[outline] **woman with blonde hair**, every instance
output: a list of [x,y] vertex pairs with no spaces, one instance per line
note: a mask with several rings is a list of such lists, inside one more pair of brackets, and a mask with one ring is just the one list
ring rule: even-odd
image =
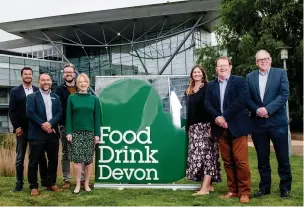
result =
[[192,195],[207,195],[209,192],[214,190],[212,183],[221,181],[220,171],[219,154],[218,142],[211,135],[211,129],[210,125],[211,117],[207,112],[204,106],[206,86],[207,86],[207,75],[205,69],[200,65],[195,65],[192,69],[190,75],[190,81],[189,86],[186,91],[187,101],[187,119],[186,130],[189,136],[187,164],[186,175],[186,179],[202,182],[201,189]]
[[90,81],[87,75],[82,73],[77,77],[76,84],[79,92],[69,96],[67,104],[66,121],[66,128],[67,140],[71,143],[69,144],[70,154],[70,160],[74,163],[74,167],[76,180],[76,186],[74,192],[77,195],[80,191],[81,184],[81,180],[82,162],[85,166],[84,173],[85,182],[84,183],[84,188],[87,192],[91,191],[89,184],[89,179],[92,171],[94,150],[94,144],[98,143],[100,135],[101,115],[101,108],[100,103],[98,98],[88,93],[88,89],[90,84]]

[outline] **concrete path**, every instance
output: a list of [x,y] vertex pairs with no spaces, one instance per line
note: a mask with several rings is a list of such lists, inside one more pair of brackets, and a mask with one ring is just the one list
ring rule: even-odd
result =
[[[292,143],[292,155],[303,156],[303,140],[292,140],[291,145]],[[249,146],[254,147],[253,143],[251,139],[249,139],[248,144]],[[274,152],[273,144],[271,142],[271,151]]]

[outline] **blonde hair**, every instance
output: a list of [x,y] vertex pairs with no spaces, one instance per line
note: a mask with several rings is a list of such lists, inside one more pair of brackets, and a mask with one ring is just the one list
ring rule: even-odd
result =
[[79,82],[81,77],[83,77],[90,87],[90,80],[88,76],[84,73],[80,73],[82,74],[79,74],[76,80],[76,84],[78,87]]

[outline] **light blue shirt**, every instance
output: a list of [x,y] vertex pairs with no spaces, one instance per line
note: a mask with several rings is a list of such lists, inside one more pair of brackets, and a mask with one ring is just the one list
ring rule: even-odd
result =
[[220,90],[220,99],[221,111],[223,114],[223,107],[224,97],[226,89],[226,88],[230,75],[224,80],[220,80],[218,77],[219,86]]
[[260,97],[262,101],[262,103],[264,98],[266,86],[267,82],[270,69],[269,69],[265,72],[259,70],[259,85]]
[[50,94],[51,91],[50,90],[46,92],[42,90],[39,88],[40,91],[42,95],[45,106],[46,111],[47,121],[51,120],[52,118],[52,102]]

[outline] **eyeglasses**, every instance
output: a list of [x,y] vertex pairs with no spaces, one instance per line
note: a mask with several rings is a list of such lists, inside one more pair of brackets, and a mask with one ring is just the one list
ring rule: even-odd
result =
[[217,65],[216,67],[218,68],[229,67],[229,65]]
[[257,63],[258,61],[260,63],[269,61],[270,58],[268,57],[265,58],[257,59]]

